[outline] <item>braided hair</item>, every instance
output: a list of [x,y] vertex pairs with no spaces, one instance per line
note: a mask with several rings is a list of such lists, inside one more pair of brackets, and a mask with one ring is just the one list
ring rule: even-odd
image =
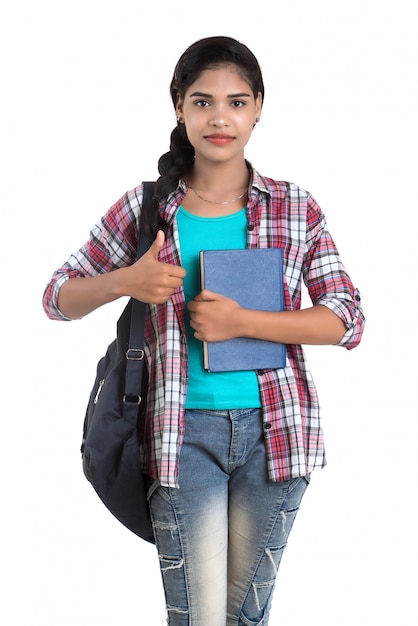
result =
[[[186,49],[176,65],[170,87],[170,95],[175,109],[179,99],[183,99],[187,90],[198,78],[203,71],[231,65],[235,66],[244,80],[250,85],[256,99],[259,92],[264,100],[264,87],[262,75],[257,59],[246,46],[233,38],[222,36],[203,38]],[[179,121],[171,134],[169,151],[162,155],[158,162],[158,169],[160,176],[156,183],[152,200],[148,206],[143,207],[142,226],[147,237],[152,241],[159,229],[166,230],[166,225],[159,214],[159,207],[160,201],[176,189],[180,178],[184,177],[194,164],[195,151],[187,136],[185,125]]]

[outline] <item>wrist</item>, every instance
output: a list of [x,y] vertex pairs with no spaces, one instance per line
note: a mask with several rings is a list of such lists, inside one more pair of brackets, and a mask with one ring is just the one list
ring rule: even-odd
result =
[[127,285],[127,270],[130,268],[119,268],[108,273],[109,285],[109,295],[115,299],[126,296],[129,296]]
[[248,338],[255,337],[254,324],[253,315],[254,311],[239,307],[237,311],[236,319],[234,320],[234,324],[236,331],[236,337],[244,337]]

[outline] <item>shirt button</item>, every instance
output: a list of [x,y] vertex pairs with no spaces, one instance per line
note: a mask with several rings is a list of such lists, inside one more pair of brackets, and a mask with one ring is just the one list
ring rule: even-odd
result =
[[265,424],[264,422],[263,428],[264,426],[264,430],[268,430],[271,429],[272,425],[271,423],[267,422]]
[[248,231],[253,231],[254,229],[254,225],[252,224],[248,224]]
[[359,301],[361,300],[361,297],[358,293],[355,297],[356,300]]

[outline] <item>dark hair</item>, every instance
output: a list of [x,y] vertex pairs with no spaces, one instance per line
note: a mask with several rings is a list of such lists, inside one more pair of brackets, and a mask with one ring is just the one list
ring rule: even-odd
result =
[[[232,65],[236,66],[242,77],[250,86],[256,99],[259,92],[264,100],[264,87],[262,75],[257,59],[246,46],[233,38],[222,36],[203,38],[186,49],[176,65],[170,87],[170,94],[175,108],[179,97],[183,99],[187,90],[198,78],[204,70],[213,69],[227,65]],[[155,238],[156,231],[161,228],[165,231],[165,225],[159,217],[158,209],[160,200],[176,189],[180,178],[191,168],[194,162],[194,149],[187,136],[184,124],[178,123],[172,132],[169,151],[161,156],[158,162],[158,168],[160,175],[156,183],[153,200],[148,207],[144,207],[142,224],[146,235],[151,239]]]

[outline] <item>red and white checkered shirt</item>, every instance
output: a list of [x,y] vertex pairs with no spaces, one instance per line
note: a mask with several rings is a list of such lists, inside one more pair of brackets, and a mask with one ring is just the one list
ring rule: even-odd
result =
[[[323,213],[311,195],[294,184],[262,177],[254,169],[247,205],[247,247],[279,247],[283,248],[286,310],[300,309],[301,303],[301,288],[304,281],[313,304],[327,306],[345,322],[346,333],[338,344],[350,350],[359,344],[364,328],[364,318],[360,303],[360,294],[354,287],[342,263],[334,242],[327,229]],[[166,486],[178,487],[178,461],[184,433],[184,408],[187,389],[188,365],[185,325],[185,300],[181,287],[165,305],[149,305],[145,333],[149,385],[147,407],[148,423],[144,454],[144,470]],[[269,476],[275,482],[308,474],[326,464],[317,392],[300,345],[287,345],[288,362],[284,369],[257,371],[261,398]],[[54,273],[44,293],[43,303],[46,314],[52,319],[65,320],[58,308],[58,292],[63,283],[70,278],[98,275],[135,262],[138,237],[142,195],[142,186],[137,186],[116,202],[92,230],[88,242]],[[166,241],[160,255],[161,262],[180,264],[180,251],[176,215],[186,190],[184,182],[180,180],[178,188],[162,201],[160,211],[168,226]]]

